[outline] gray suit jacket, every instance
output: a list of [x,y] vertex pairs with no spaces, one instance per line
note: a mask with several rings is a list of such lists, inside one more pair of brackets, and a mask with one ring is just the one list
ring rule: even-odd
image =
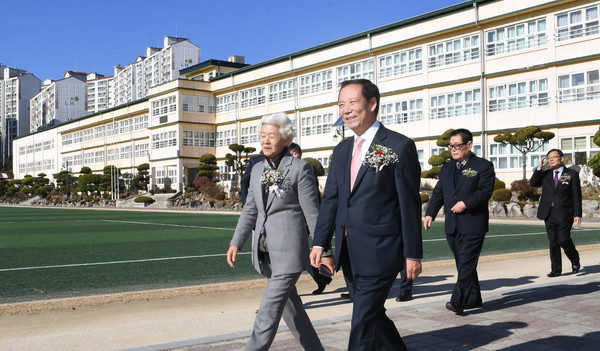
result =
[[237,224],[235,232],[230,244],[242,249],[247,240],[252,236],[252,264],[258,272],[262,274],[258,260],[258,241],[261,228],[265,225],[273,275],[296,273],[310,268],[308,235],[307,228],[313,235],[318,213],[318,196],[315,184],[315,177],[311,164],[287,154],[281,161],[279,167],[285,178],[281,186],[282,198],[270,192],[266,205],[263,201],[260,179],[264,170],[262,162],[257,163],[252,169],[247,200]]

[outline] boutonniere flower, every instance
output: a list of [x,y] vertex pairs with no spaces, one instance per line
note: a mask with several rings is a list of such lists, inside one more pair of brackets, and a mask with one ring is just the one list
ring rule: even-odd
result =
[[260,183],[265,185],[269,188],[269,193],[274,193],[281,198],[283,197],[282,190],[280,186],[284,180],[284,176],[279,169],[265,168],[262,175],[260,179]]
[[571,179],[571,176],[569,174],[565,174],[563,173],[559,179],[559,182],[561,182],[561,184],[568,184]]
[[476,176],[478,172],[477,171],[470,168],[462,170],[463,177],[464,176],[468,178]]
[[398,155],[391,149],[387,147],[382,145],[375,144],[371,146],[371,150],[367,153],[363,162],[364,165],[367,165],[375,168],[376,172],[382,170],[384,166],[394,163],[398,162]]

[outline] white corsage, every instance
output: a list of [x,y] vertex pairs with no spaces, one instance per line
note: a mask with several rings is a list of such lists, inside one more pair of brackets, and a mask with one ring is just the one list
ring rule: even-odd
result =
[[282,190],[280,186],[284,180],[284,176],[279,169],[265,168],[265,169],[260,179],[260,183],[265,185],[269,188],[269,193],[275,193],[277,197],[283,198]]
[[561,184],[569,184],[570,179],[571,181],[571,176],[568,174],[562,174],[559,180],[560,183],[561,181]]
[[373,144],[370,151],[367,153],[363,162],[364,165],[367,165],[375,168],[376,172],[381,171],[383,167],[393,163],[398,163],[398,155],[391,149],[383,145]]
[[477,171],[470,168],[462,170],[463,177],[464,176],[468,178],[476,176],[478,172]]

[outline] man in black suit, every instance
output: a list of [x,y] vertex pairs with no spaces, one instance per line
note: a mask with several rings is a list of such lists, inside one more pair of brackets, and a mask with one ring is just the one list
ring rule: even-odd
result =
[[[345,124],[356,134],[337,145],[334,149],[316,226],[310,263],[315,267],[325,266],[331,273],[341,266],[353,304],[353,308],[348,351],[390,351],[407,350],[392,320],[386,315],[384,306],[390,290],[399,272],[406,266],[407,279],[414,279],[421,273],[422,243],[421,232],[420,167],[414,141],[403,135],[387,129],[377,121],[380,96],[377,86],[365,79],[342,81],[338,99],[339,112]],[[331,242],[334,232],[336,256],[324,256],[332,247]]]
[[[552,277],[560,276],[562,272],[561,246],[571,262],[573,273],[578,273],[581,267],[579,254],[571,238],[570,232],[574,222],[578,227],[581,223],[582,210],[581,187],[578,172],[564,167],[564,155],[562,151],[557,149],[552,149],[540,161],[540,165],[534,172],[529,184],[534,187],[542,186],[542,194],[538,208],[537,217],[544,220],[550,245],[551,271],[547,276]],[[543,168],[548,165],[548,169]]]
[[472,140],[472,133],[466,129],[456,129],[450,135],[450,148],[453,159],[443,165],[439,175],[439,180],[434,189],[424,220],[424,229],[428,229],[443,205],[445,214],[445,226],[446,238],[454,256],[458,273],[458,277],[450,301],[446,303],[446,308],[458,315],[462,315],[464,309],[483,307],[477,269],[478,261],[486,234],[488,230],[489,219],[488,202],[494,189],[495,175],[492,163],[475,155],[471,151],[473,145]]

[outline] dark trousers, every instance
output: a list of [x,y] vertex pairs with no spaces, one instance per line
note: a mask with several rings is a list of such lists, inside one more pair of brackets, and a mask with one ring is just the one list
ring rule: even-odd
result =
[[382,276],[370,277],[353,274],[351,261],[346,246],[345,239],[340,255],[340,262],[349,292],[353,302],[353,310],[348,351],[403,351],[407,349],[394,323],[386,314],[384,305],[396,276]]
[[458,276],[450,301],[459,306],[464,308],[470,305],[482,304],[481,291],[478,278],[477,269],[478,261],[484,241],[485,235],[467,235],[456,232],[456,233],[446,235],[447,241],[454,255]]
[[332,279],[332,278],[323,275],[319,273],[319,269],[311,266],[311,270],[307,272],[309,272],[313,279],[319,286],[323,285],[327,285],[331,283]]
[[562,273],[562,264],[561,247],[562,247],[566,255],[573,265],[579,265],[580,261],[579,254],[571,238],[571,228],[573,223],[571,222],[566,225],[555,220],[552,215],[552,208],[549,215],[545,220],[545,224],[549,241],[549,248],[551,263],[551,272]]
[[412,292],[413,280],[411,280],[407,279],[407,274],[405,269],[403,269],[400,273],[401,276],[400,281],[400,292]]

